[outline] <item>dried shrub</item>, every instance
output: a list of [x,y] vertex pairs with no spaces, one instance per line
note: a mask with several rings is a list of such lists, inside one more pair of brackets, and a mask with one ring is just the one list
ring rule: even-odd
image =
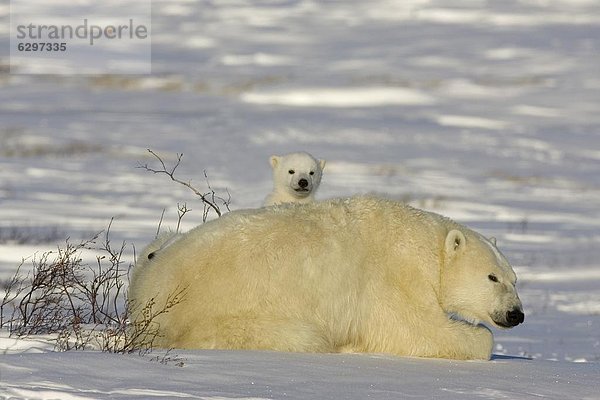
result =
[[[56,349],[60,351],[92,349],[115,353],[128,353],[136,351],[144,354],[151,351],[159,334],[158,317],[168,312],[183,300],[186,288],[179,288],[167,296],[164,303],[157,304],[154,298],[143,304],[133,304],[128,301],[126,289],[133,260],[125,260],[126,242],[114,248],[110,239],[111,220],[106,230],[95,235],[90,239],[75,244],[68,239],[55,251],[51,251],[22,260],[12,278],[0,284],[4,294],[0,303],[0,329],[7,329],[11,336],[52,335],[55,339]],[[201,192],[190,184],[175,177],[175,172],[181,162],[183,154],[178,154],[176,164],[168,169],[161,157],[152,151],[148,150],[160,163],[162,169],[154,169],[146,165],[139,167],[151,172],[166,174],[170,179],[191,189],[200,199],[203,205],[203,223],[207,220],[209,214],[213,212],[218,216],[222,215],[221,206],[228,211],[231,197],[227,191],[227,197],[219,196],[211,187],[204,171],[208,192]],[[182,217],[192,210],[185,204],[178,206],[178,232]],[[182,366],[180,358],[170,356],[168,351],[162,358],[156,358],[162,363],[173,361]],[[85,261],[81,254],[95,252],[95,261]],[[31,271],[24,272],[26,262],[31,262]],[[140,317],[132,321],[128,318],[133,312]]]
[[[34,335],[56,334],[56,348],[61,351],[72,350],[95,349],[110,352],[122,353],[138,350],[144,351],[151,348],[158,332],[154,319],[159,315],[167,312],[181,300],[183,291],[172,294],[165,304],[157,305],[152,301],[145,305],[139,321],[128,321],[129,307],[126,294],[126,286],[131,263],[124,260],[125,242],[115,248],[110,244],[110,224],[104,235],[98,234],[91,239],[74,244],[68,240],[55,251],[47,252],[31,259],[32,267],[31,272],[23,273],[25,259],[10,280],[4,283],[4,295],[0,304],[0,328],[8,329],[10,334],[18,337]],[[85,263],[81,254],[87,251],[98,252],[93,263]]]

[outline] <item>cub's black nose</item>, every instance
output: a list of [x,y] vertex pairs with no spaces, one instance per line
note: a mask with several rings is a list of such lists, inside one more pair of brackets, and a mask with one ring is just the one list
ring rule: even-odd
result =
[[519,324],[524,322],[524,313],[519,309],[514,308],[512,311],[508,311],[506,315],[506,320],[509,326],[515,326]]
[[308,185],[308,181],[305,179],[301,179],[298,181],[298,185],[302,188],[306,188]]

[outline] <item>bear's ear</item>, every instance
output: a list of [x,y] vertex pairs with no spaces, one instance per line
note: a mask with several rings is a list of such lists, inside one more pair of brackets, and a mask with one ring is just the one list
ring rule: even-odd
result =
[[270,163],[273,169],[276,168],[279,163],[281,157],[274,155],[270,157]]
[[321,171],[323,171],[325,167],[326,163],[326,160],[322,159],[318,161],[320,162],[319,163]]
[[450,257],[458,253],[463,251],[466,245],[466,239],[464,235],[461,231],[457,230],[451,230],[448,234],[445,241],[445,249],[446,255]]
[[490,237],[489,239],[491,243],[495,246],[497,245],[497,239],[494,237]]

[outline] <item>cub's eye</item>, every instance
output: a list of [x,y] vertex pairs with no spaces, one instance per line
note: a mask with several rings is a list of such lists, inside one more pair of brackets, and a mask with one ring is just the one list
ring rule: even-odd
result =
[[310,175],[314,175],[314,171],[310,171],[309,174]]
[[293,174],[296,172],[292,169],[291,168],[288,172],[290,173],[288,174]]
[[493,282],[498,282],[498,278],[495,275],[491,274],[489,275],[488,276],[489,280]]

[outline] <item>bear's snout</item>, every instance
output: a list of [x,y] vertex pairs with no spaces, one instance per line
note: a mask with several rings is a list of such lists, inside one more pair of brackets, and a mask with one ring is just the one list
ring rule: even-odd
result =
[[524,322],[524,314],[520,309],[516,308],[506,313],[506,321],[509,326],[513,327],[519,325],[519,324]]
[[309,184],[307,179],[306,179],[303,178],[298,181],[298,185],[302,188],[305,189],[308,185]]

